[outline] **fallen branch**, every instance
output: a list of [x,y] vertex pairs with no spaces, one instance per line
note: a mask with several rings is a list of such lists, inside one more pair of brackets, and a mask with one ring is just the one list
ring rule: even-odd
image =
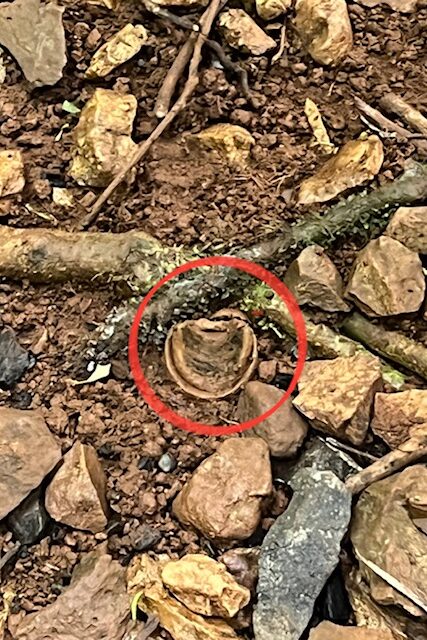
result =
[[86,227],[95,220],[102,207],[116,189],[122,182],[130,170],[139,163],[142,158],[147,154],[152,145],[163,133],[185,107],[199,83],[199,67],[202,57],[202,49],[206,39],[212,27],[213,23],[221,5],[221,0],[211,0],[210,4],[200,21],[201,25],[201,32],[197,34],[189,69],[188,77],[182,92],[177,100],[161,122],[156,127],[147,139],[139,145],[136,151],[132,156],[129,161],[100,195],[92,207],[90,214],[84,222]]
[[427,118],[418,110],[405,101],[399,96],[393,93],[389,93],[380,98],[380,106],[390,113],[393,113],[399,116],[414,128],[425,136],[427,136]]
[[154,112],[157,118],[162,119],[166,116],[170,109],[171,102],[178,83],[184,72],[186,67],[189,62],[193,52],[195,42],[198,35],[194,32],[189,35],[187,40],[180,50],[167,73],[160,89],[158,93],[155,105]]
[[385,358],[401,365],[406,369],[426,379],[427,379],[427,348],[421,344],[399,332],[385,330],[383,326],[375,324],[358,313],[354,313],[343,322],[342,329],[346,334],[366,345],[369,349],[378,353]]
[[138,231],[116,234],[110,233],[68,232],[59,230],[35,229],[18,229],[6,226],[0,226],[0,276],[16,279],[28,279],[32,282],[55,283],[70,281],[91,282],[99,284],[109,282],[125,285],[128,293],[146,291],[168,271],[190,258],[190,254],[180,249],[166,247],[146,233]]
[[[322,217],[311,217],[293,226],[271,239],[234,253],[239,257],[267,265],[290,261],[303,247],[315,243],[328,247],[340,238],[369,229],[370,233],[383,230],[386,226],[391,215],[398,206],[407,205],[427,197],[427,164],[413,164],[401,177],[373,192],[356,196],[333,207]],[[249,280],[234,269],[216,268],[193,275],[189,275],[183,280],[171,285],[151,303],[140,326],[140,337],[143,341],[149,339],[161,344],[172,319],[178,316],[189,317],[195,312],[206,313],[223,304],[225,291],[235,299],[248,291]],[[135,300],[112,312],[93,337],[91,357],[108,359],[126,345],[128,333],[139,302]]]
[[368,467],[348,478],[345,483],[347,487],[354,496],[360,493],[372,484],[391,475],[397,471],[406,467],[427,455],[427,431],[425,425],[414,429],[414,434],[404,443]]

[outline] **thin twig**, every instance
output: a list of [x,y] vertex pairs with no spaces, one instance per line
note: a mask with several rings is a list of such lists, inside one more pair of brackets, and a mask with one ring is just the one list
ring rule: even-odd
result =
[[325,437],[325,442],[334,448],[340,450],[348,452],[366,458],[372,462],[376,462],[379,458],[377,457],[341,442],[339,442],[333,438]]
[[0,559],[0,576],[2,570],[5,566],[18,552],[21,547],[21,543],[20,542],[16,542],[14,546],[5,553]]
[[85,227],[95,220],[102,207],[116,189],[123,181],[128,173],[147,153],[153,144],[163,133],[178,115],[186,106],[197,86],[199,82],[199,75],[198,71],[202,56],[202,49],[221,5],[221,0],[212,0],[206,12],[201,31],[197,36],[192,57],[190,63],[188,77],[182,92],[177,100],[161,122],[156,127],[147,139],[139,145],[136,151],[128,162],[101,194],[95,203],[89,215],[84,222]]
[[282,26],[281,31],[280,43],[278,51],[275,53],[271,60],[271,65],[275,64],[278,60],[282,58],[284,52],[286,47],[286,21],[285,21]]
[[174,13],[150,0],[143,0],[143,4],[145,9],[158,17],[166,19],[174,24],[183,28],[191,30],[196,32],[200,32],[200,25],[197,23],[193,23],[188,17],[184,16],[179,16]]
[[208,39],[206,42],[207,46],[214,51],[218,58],[218,59],[225,69],[238,76],[242,91],[242,93],[246,99],[250,102],[252,101],[247,71],[237,63],[234,63],[231,59],[225,52],[222,46],[214,40]]
[[395,114],[399,116],[418,131],[425,137],[427,137],[427,119],[421,112],[401,98],[401,97],[393,93],[389,93],[380,98],[380,105],[387,111]]
[[168,71],[158,93],[155,105],[154,111],[157,118],[161,119],[165,117],[169,110],[173,95],[176,89],[177,84],[184,73],[186,67],[192,55],[194,49],[194,45],[198,35],[193,31],[183,46]]
[[385,116],[378,110],[372,107],[357,96],[354,97],[357,108],[364,114],[379,125],[383,130],[395,132],[402,138],[407,139],[417,138],[422,137],[418,134],[412,133],[397,123],[393,122]]

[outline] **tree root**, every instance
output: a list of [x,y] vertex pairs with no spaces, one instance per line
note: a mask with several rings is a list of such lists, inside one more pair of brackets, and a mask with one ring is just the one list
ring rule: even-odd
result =
[[369,349],[380,354],[385,358],[401,365],[406,369],[420,376],[427,380],[427,348],[401,333],[394,331],[387,331],[381,325],[377,325],[367,319],[358,313],[354,313],[344,321],[342,328],[346,334],[366,345]]
[[427,432],[425,424],[418,427],[414,428],[414,432],[408,440],[392,451],[368,467],[348,478],[345,483],[347,487],[353,495],[357,495],[373,483],[385,478],[406,467],[427,455]]

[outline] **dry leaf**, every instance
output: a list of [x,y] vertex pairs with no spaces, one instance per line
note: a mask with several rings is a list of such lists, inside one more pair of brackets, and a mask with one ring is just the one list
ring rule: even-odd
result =
[[342,192],[346,190],[362,184],[377,175],[383,163],[384,155],[382,142],[375,134],[368,137],[352,141],[344,145],[336,155],[331,158],[319,169],[315,175],[303,181],[300,187],[298,198],[298,204],[309,204],[317,202],[325,202],[334,198]]
[[62,76],[62,70],[67,61],[66,52],[65,34],[62,19],[64,8],[60,7],[53,3],[41,4],[40,0],[16,0],[12,3],[0,3],[0,44],[7,48],[17,61],[27,79],[37,86],[54,85]]
[[331,142],[317,105],[309,98],[307,98],[305,104],[305,113],[309,123],[313,131],[314,136],[317,142],[326,153],[330,154],[335,151],[335,147]]

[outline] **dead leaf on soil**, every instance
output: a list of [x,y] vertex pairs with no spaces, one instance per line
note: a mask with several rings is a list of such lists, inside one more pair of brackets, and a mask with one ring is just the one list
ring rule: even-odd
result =
[[170,375],[183,390],[196,397],[208,399],[225,397],[233,393],[249,380],[257,366],[257,341],[253,331],[244,315],[234,310],[226,310],[213,315],[211,319],[203,318],[196,320],[185,321],[174,326],[170,331],[166,340],[165,351],[166,366]]
[[238,636],[227,622],[219,618],[206,618],[193,612],[172,596],[165,587],[161,577],[162,570],[169,561],[167,556],[157,556],[157,561],[146,555],[133,560],[128,570],[128,591],[141,610],[148,615],[152,615],[158,618],[161,627],[167,630],[174,640],[227,640],[238,640]]
[[344,145],[336,155],[331,158],[319,169],[315,175],[303,181],[300,187],[298,198],[298,204],[309,204],[317,202],[325,202],[334,198],[342,192],[346,190],[362,184],[377,175],[383,163],[384,155],[382,143],[378,136],[372,135],[368,137],[352,141]]
[[305,104],[305,113],[312,130],[317,143],[321,146],[325,153],[331,154],[335,151],[335,147],[331,142],[325,126],[320,112],[316,104],[309,98],[307,98]]
[[62,77],[62,71],[67,61],[65,35],[62,19],[64,8],[60,7],[53,3],[41,4],[40,0],[16,0],[12,3],[1,3],[0,8],[0,44],[7,48],[17,61],[27,79],[36,86],[53,85]]

